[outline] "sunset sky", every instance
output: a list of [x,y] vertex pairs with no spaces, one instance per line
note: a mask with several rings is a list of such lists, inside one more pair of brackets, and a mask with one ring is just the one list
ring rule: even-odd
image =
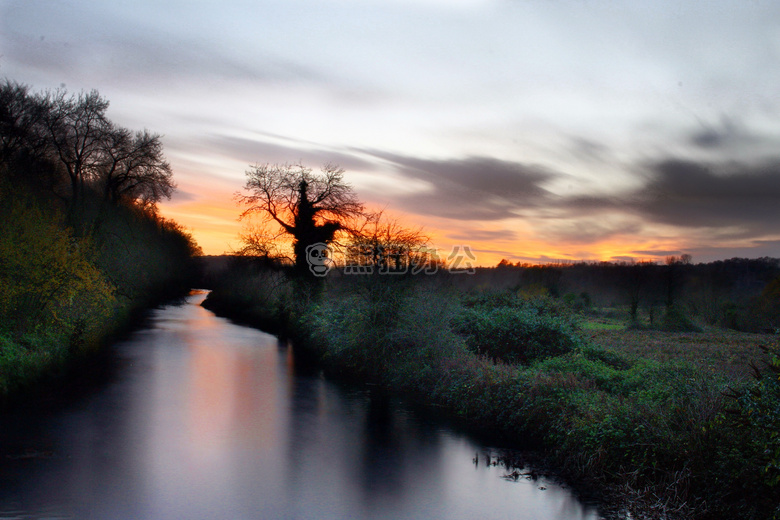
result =
[[382,0],[174,1],[0,0],[0,76],[41,90],[63,86],[72,92],[95,88],[112,103],[107,114],[118,125],[160,133],[179,188],[173,198],[161,205],[162,213],[189,228],[207,254],[218,254],[238,247],[239,209],[233,200],[251,163],[300,162],[315,169],[326,162],[339,163],[362,201],[424,227],[445,257],[454,245],[469,245],[480,265],[495,265],[502,257],[512,261],[659,259],[672,254],[691,254],[695,262],[734,257],[780,256],[780,2],[758,0],[746,1]]

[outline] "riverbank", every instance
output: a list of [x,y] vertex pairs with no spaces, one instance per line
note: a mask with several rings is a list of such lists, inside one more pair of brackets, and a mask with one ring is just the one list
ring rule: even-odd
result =
[[198,250],[191,237],[175,223],[164,219],[154,212],[132,206],[95,206],[102,216],[91,235],[81,235],[68,222],[63,210],[44,197],[19,189],[12,191],[9,184],[0,181],[0,248],[0,404],[23,398],[25,393],[36,392],[62,378],[73,368],[86,363],[113,337],[132,324],[138,313],[167,299],[185,294],[196,277],[196,268],[191,259]]
[[[241,315],[242,321],[262,325],[268,322],[294,339],[298,349],[305,349],[332,376],[366,381],[447,412],[510,441],[540,445],[568,480],[604,490],[605,495],[638,518],[768,518],[777,513],[778,489],[769,484],[764,451],[769,442],[767,432],[741,422],[729,411],[737,404],[723,394],[732,384],[748,385],[717,373],[705,373],[685,360],[632,356],[598,346],[577,328],[563,306],[551,299],[524,300],[508,293],[486,293],[476,297],[455,291],[443,280],[336,280],[309,292],[268,272],[229,278],[208,297],[206,306],[226,316]],[[490,343],[512,346],[509,337],[524,338],[522,352],[537,349],[532,359],[501,359],[502,353],[483,350]]]
[[41,327],[38,332],[26,334],[17,340],[10,334],[0,332],[0,409],[48,399],[52,396],[76,395],[104,381],[110,374],[112,368],[107,347],[122,338],[143,324],[150,310],[164,304],[177,301],[189,294],[189,289],[177,287],[157,294],[153,298],[115,309],[113,314],[95,326],[90,335],[74,342],[73,336]]

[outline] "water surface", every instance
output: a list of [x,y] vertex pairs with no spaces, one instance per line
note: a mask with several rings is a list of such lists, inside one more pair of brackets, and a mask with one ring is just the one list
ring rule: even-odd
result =
[[569,491],[547,480],[504,480],[505,468],[484,465],[487,448],[433,420],[424,419],[363,389],[346,389],[312,373],[296,373],[291,350],[273,336],[221,319],[199,306],[206,293],[196,290],[184,303],[155,310],[145,327],[113,347],[120,368],[111,381],[72,403],[46,410],[17,410],[0,416],[0,518],[157,519],[451,519],[592,520],[598,517],[593,509],[580,504]]

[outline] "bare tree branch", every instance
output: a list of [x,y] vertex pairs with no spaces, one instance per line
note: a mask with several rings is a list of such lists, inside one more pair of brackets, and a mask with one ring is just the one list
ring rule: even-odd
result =
[[334,240],[337,233],[346,229],[345,225],[349,220],[362,214],[363,208],[349,184],[344,181],[344,169],[332,164],[323,165],[319,174],[314,174],[311,169],[299,164],[256,164],[246,171],[247,179],[243,189],[248,193],[237,193],[235,198],[239,205],[246,206],[239,218],[259,213],[265,222],[274,223],[284,232],[292,236],[296,267],[302,272],[308,272],[305,255],[306,246],[319,242],[328,243]]

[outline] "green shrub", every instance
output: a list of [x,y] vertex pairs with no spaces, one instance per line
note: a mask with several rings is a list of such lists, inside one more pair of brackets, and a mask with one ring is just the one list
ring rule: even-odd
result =
[[583,343],[569,322],[561,318],[540,313],[538,309],[530,308],[501,306],[491,309],[476,307],[465,309],[453,319],[453,329],[464,336],[470,348],[476,353],[511,364],[527,364],[535,360],[563,354],[571,351]]
[[672,332],[702,332],[702,328],[694,323],[685,313],[684,311],[677,306],[673,306],[667,309],[662,318],[661,327],[662,330]]
[[765,433],[763,444],[766,463],[764,469],[768,482],[772,485],[780,485],[780,345],[764,348],[768,357],[763,370],[756,369],[756,381],[749,387],[737,395],[738,402],[745,423]]

